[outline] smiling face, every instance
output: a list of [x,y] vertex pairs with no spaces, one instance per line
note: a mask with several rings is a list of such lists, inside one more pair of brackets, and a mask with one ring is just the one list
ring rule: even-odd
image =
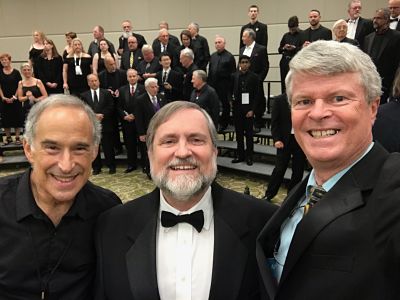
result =
[[90,175],[91,168],[91,164],[97,153],[97,148],[93,143],[93,136],[91,124],[86,113],[80,109],[73,107],[53,107],[45,110],[40,117],[37,124],[33,144],[29,145],[24,140],[24,150],[27,157],[32,166],[31,179],[32,189],[36,200],[56,203],[73,201],[76,195],[86,183]]
[[344,21],[336,25],[333,29],[334,34],[337,40],[339,41],[346,37],[347,33],[347,31],[348,27],[346,22]]
[[331,176],[350,165],[365,151],[372,141],[372,135],[371,131],[379,103],[379,99],[374,100],[372,104],[368,105],[365,99],[365,92],[360,83],[360,75],[353,73],[348,73],[326,76],[319,76],[299,73],[293,75],[292,90],[292,123],[296,139],[317,173],[329,170]]
[[21,72],[24,78],[27,79],[31,78],[33,74],[32,69],[32,67],[30,65],[26,64],[21,68]]
[[196,201],[200,200],[202,195],[215,178],[217,169],[216,164],[217,150],[213,145],[204,115],[200,111],[193,109],[184,109],[175,113],[165,122],[157,128],[152,146],[149,150],[149,155],[152,177],[157,186],[162,190],[167,200],[171,205],[171,201]]

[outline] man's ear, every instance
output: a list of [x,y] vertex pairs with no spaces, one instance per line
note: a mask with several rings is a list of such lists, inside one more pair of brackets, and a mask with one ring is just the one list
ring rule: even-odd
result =
[[99,145],[95,145],[93,148],[93,150],[92,154],[93,154],[92,158],[92,162],[94,161],[98,154],[99,149]]
[[32,146],[25,140],[27,139],[23,139],[23,147],[25,155],[30,163],[32,164],[34,160],[32,151],[33,153]]

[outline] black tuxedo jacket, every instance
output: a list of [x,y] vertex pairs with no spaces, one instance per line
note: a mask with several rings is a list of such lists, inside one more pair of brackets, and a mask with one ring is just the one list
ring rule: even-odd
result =
[[210,59],[210,54],[208,42],[206,38],[202,36],[198,35],[194,38],[192,38],[192,47],[198,49],[196,50],[197,56],[195,55],[194,59],[194,63],[198,66],[198,68],[203,70],[206,71],[207,66]]
[[197,104],[207,112],[213,121],[215,126],[217,128],[220,109],[220,102],[217,94],[214,88],[207,84],[206,84],[199,90],[194,89],[191,94],[190,101]]
[[[129,51],[128,43],[126,38],[125,38],[121,35],[119,38],[119,45],[118,49],[123,49],[123,52],[128,51]],[[143,35],[136,33],[132,33],[132,36],[136,37],[138,45],[139,50],[140,49],[142,48],[144,44],[148,44],[147,43]]]
[[272,110],[271,115],[271,131],[274,142],[278,141],[282,141],[286,147],[288,144],[291,133],[292,126],[291,117],[291,110],[286,94],[282,94],[273,98]]
[[155,56],[153,60],[150,62],[150,66],[146,69],[147,63],[145,60],[142,60],[139,64],[137,69],[138,75],[142,77],[143,74],[148,73],[156,73],[163,68],[160,65],[158,57]]
[[374,124],[373,128],[373,132],[374,140],[379,142],[388,152],[400,152],[400,131],[397,129],[400,128],[400,118],[398,117],[400,114],[400,101],[399,97],[396,100],[390,98],[388,103],[379,106],[377,117]]
[[193,64],[189,66],[189,68],[184,70],[184,74],[182,90],[182,96],[183,100],[189,101],[190,99],[191,94],[194,88],[193,89],[193,85],[191,81],[192,79],[193,71],[197,70],[199,69],[197,65],[193,63]]
[[[263,82],[268,73],[269,69],[269,62],[267,48],[264,46],[255,43],[250,59],[251,64],[250,69],[252,72],[256,73],[260,81]],[[245,49],[243,46],[240,50],[239,54],[242,55]]]
[[[121,300],[128,299],[152,300],[160,299],[157,283],[156,266],[156,233],[158,221],[159,205],[159,190],[155,188],[153,192],[108,212],[102,216],[98,223],[96,242],[97,243],[98,263],[95,299]],[[212,186],[212,194],[214,210],[214,249],[213,266],[211,286],[209,299],[225,299],[234,300],[259,299],[259,288],[258,274],[255,256],[255,239],[259,231],[275,210],[275,206],[223,188],[214,182]]]
[[[138,135],[146,135],[147,129],[151,119],[155,113],[155,110],[153,105],[147,92],[144,92],[143,94],[139,96],[136,100],[136,112],[135,119],[137,130]],[[163,100],[159,94],[157,96],[157,100],[159,101],[160,107],[164,105]]]
[[127,84],[127,80],[126,71],[124,70],[117,69],[114,74],[110,73],[105,69],[106,70],[101,71],[98,75],[100,83],[100,87],[104,89],[110,89],[110,88],[114,91],[115,91],[125,84]]
[[92,91],[91,89],[81,94],[81,99],[90,106],[95,113],[99,113],[105,115],[101,122],[102,128],[102,132],[112,132],[114,129],[114,100],[110,92],[105,89],[100,88],[99,93],[99,103],[95,106],[92,96]]
[[242,26],[240,34],[240,42],[239,49],[240,49],[246,45],[243,44],[242,37],[243,31],[247,28],[253,29],[255,31],[256,35],[256,43],[263,46],[268,47],[268,31],[267,24],[262,23],[258,21],[257,21],[253,24],[249,23],[243,26]]
[[[180,47],[180,43],[178,38],[176,36],[169,34],[169,42],[167,43],[174,45],[176,49]],[[152,46],[153,50],[155,49],[158,44],[156,43],[158,42],[159,44],[159,39],[157,38],[156,37],[153,41]]]
[[166,81],[172,86],[172,90],[164,89],[163,80],[162,82],[163,76],[163,70],[158,71],[156,77],[159,86],[160,92],[164,92],[164,96],[166,103],[177,100],[182,100],[182,92],[183,78],[183,74],[174,70],[171,69],[169,73]]
[[[357,40],[360,45],[361,50],[363,48],[364,40],[366,36],[374,31],[372,20],[368,19],[365,19],[361,17],[359,17],[359,18],[354,39]],[[347,22],[349,21],[348,19]]]
[[120,68],[123,70],[127,70],[130,68],[137,70],[139,64],[142,60],[143,58],[142,53],[140,49],[137,49],[134,53],[134,61],[132,66],[130,63],[130,57],[131,51],[124,51],[121,57],[121,63]]
[[267,264],[267,258],[273,257],[274,248],[279,238],[281,227],[305,193],[307,178],[292,190],[280,208],[264,227],[257,240],[257,259],[262,278],[264,299],[284,300],[305,299],[349,300],[358,299],[397,299],[399,295],[400,241],[400,157],[398,153],[389,155],[381,146],[376,144],[369,153],[350,169],[298,224],[289,248],[281,279],[278,286]]
[[139,84],[136,85],[136,88],[133,96],[130,95],[130,85],[128,84],[123,86],[119,89],[119,95],[118,106],[117,108],[119,116],[120,116],[122,120],[123,118],[126,114],[131,114],[135,115],[136,99],[141,95],[146,92],[146,91],[143,85]]
[[[178,66],[179,62],[179,58],[180,54],[178,48],[174,45],[172,43],[168,43],[167,46],[167,50],[163,52],[167,52],[171,57],[171,67],[175,69]],[[153,44],[153,48],[154,54],[155,56],[160,57],[161,51],[161,45],[160,41],[156,40]]]
[[[387,89],[387,90],[390,95],[393,81],[397,70],[398,70],[400,62],[400,32],[393,30],[389,29],[384,35],[379,53],[377,58],[374,62],[380,75],[382,78],[382,83],[383,87]],[[364,52],[370,55],[372,52],[373,43],[376,33],[374,32],[365,37],[364,44]]]

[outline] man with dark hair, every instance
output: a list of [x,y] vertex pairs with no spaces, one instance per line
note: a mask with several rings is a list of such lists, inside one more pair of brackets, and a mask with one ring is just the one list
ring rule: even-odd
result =
[[173,101],[182,99],[182,93],[183,75],[179,72],[176,71],[171,68],[171,63],[172,61],[169,53],[165,52],[160,54],[161,55],[159,60],[163,70],[158,71],[156,75],[156,79],[158,80],[159,89],[160,93],[164,95],[165,102],[168,103]]
[[26,156],[32,167],[20,174],[0,178],[0,230],[1,236],[0,259],[0,267],[2,274],[0,278],[0,299],[48,299],[69,300],[74,299],[93,300],[93,294],[96,256],[93,243],[94,228],[98,215],[111,207],[121,203],[120,199],[112,192],[95,185],[88,181],[91,170],[91,164],[97,155],[101,134],[100,124],[92,110],[76,97],[57,94],[36,103],[27,116],[23,146]]
[[[237,147],[237,157],[232,160],[232,163],[239,163],[246,160],[247,165],[251,166],[253,163],[253,155],[254,145],[253,136],[254,112],[257,108],[257,102],[260,98],[258,94],[259,92],[259,80],[256,74],[251,71],[251,60],[249,56],[243,55],[239,57],[239,70],[231,75],[231,81],[230,85],[231,89],[233,112],[233,117],[235,128]],[[246,137],[246,152],[244,146],[244,137]]]
[[311,43],[318,40],[332,40],[332,31],[327,28],[321,25],[320,22],[321,18],[320,11],[316,9],[312,9],[309,13],[308,17],[310,25],[310,27],[303,31],[301,35],[301,43],[302,47],[308,46]]
[[231,99],[229,93],[230,89],[231,77],[232,73],[234,73],[236,69],[236,64],[235,60],[233,56],[230,52],[225,49],[225,38],[221,36],[217,35],[215,39],[215,45],[216,51],[211,56],[209,66],[208,79],[208,83],[216,90],[219,99],[222,105],[222,113],[219,122],[220,127],[219,130],[224,130],[228,125],[230,121],[230,116],[231,108],[230,103]]
[[374,32],[366,36],[363,49],[373,60],[382,79],[382,89],[383,93],[381,97],[381,104],[386,103],[392,89],[393,80],[394,80],[396,72],[399,68],[400,62],[400,32],[389,28],[390,20],[390,11],[386,8],[376,10],[373,20]]
[[256,43],[263,46],[268,47],[268,33],[267,24],[262,23],[258,21],[258,19],[259,9],[257,5],[250,5],[248,11],[248,15],[250,19],[250,22],[242,27],[240,33],[240,38],[239,49],[240,49],[245,46],[245,45],[242,39],[243,33],[244,30],[248,28],[252,29],[256,33],[256,37],[255,39]]
[[215,182],[217,166],[216,130],[210,117],[196,104],[185,101],[175,101],[161,108],[150,122],[147,133],[147,144],[151,167],[151,176],[157,188],[148,194],[106,214],[99,220],[97,234],[98,267],[95,300],[144,299],[227,299],[231,300],[260,299],[259,290],[259,279],[255,255],[255,239],[259,231],[276,209],[273,205],[224,188]]
[[286,79],[287,94],[290,102],[292,125],[296,139],[313,168],[308,177],[292,189],[280,207],[261,232],[257,241],[257,259],[263,282],[262,289],[263,299],[287,300],[296,299],[397,299],[400,294],[400,236],[400,155],[390,154],[381,146],[373,141],[372,130],[380,101],[381,85],[379,74],[369,56],[353,45],[334,41],[315,41],[300,51],[290,62],[290,70]]
[[265,123],[262,118],[265,112],[266,108],[266,102],[264,89],[264,85],[263,83],[268,73],[269,69],[269,62],[267,48],[255,42],[256,34],[254,30],[248,28],[244,29],[242,39],[245,45],[245,46],[240,49],[239,54],[249,56],[251,61],[250,70],[257,74],[259,80],[258,95],[258,99],[256,102],[257,108],[256,106],[254,111],[255,117],[255,132],[260,132],[261,128],[265,126]]

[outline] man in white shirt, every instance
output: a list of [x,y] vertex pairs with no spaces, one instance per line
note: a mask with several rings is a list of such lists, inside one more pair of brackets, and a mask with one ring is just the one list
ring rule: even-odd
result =
[[363,46],[365,36],[374,31],[372,21],[371,19],[366,19],[361,17],[361,13],[362,7],[360,0],[351,0],[348,5],[348,17],[347,22],[348,28],[346,37],[348,38],[357,40],[360,45],[361,49]]
[[390,11],[391,15],[390,16],[390,29],[400,31],[400,0],[389,0],[388,3],[388,7]]
[[98,268],[95,299],[180,299],[184,300],[197,299],[259,299],[259,282],[255,256],[255,239],[260,229],[275,210],[275,206],[223,188],[214,182],[217,170],[216,163],[217,152],[216,143],[216,130],[210,117],[194,103],[183,101],[175,101],[165,106],[153,117],[148,129],[146,139],[151,167],[151,175],[157,187],[153,192],[111,211],[100,220],[97,234]]

